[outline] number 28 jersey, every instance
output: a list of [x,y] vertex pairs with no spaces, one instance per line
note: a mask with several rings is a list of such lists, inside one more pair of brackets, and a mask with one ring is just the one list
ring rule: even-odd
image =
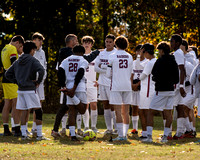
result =
[[[88,67],[88,62],[81,56],[72,55],[67,58],[63,60],[60,66],[62,68],[65,70],[66,82],[66,87],[69,89],[73,88],[74,83],[76,74],[77,74],[79,68],[83,68],[86,72],[86,68]],[[83,77],[78,85],[76,89],[76,92],[86,92],[86,80],[84,75]]]
[[112,70],[111,85],[111,91],[132,91],[131,84],[131,77],[133,66],[133,59],[131,55],[125,51],[123,50],[117,50],[116,52],[110,55],[108,60],[109,66],[112,66]]

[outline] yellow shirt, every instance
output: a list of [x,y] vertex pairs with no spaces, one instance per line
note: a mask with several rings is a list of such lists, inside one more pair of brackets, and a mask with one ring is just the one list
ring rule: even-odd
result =
[[4,69],[7,70],[11,65],[11,61],[9,60],[13,57],[17,57],[15,58],[18,59],[18,53],[16,47],[10,44],[7,44],[2,50],[1,54],[1,58]]

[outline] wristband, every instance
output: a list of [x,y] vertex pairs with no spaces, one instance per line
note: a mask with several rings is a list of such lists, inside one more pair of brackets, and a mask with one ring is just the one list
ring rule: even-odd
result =
[[185,85],[181,84],[180,83],[179,88],[184,88],[184,86]]

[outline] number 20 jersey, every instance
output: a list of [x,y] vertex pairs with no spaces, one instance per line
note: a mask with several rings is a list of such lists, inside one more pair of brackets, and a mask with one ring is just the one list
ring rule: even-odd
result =
[[132,91],[131,82],[131,77],[133,66],[133,59],[131,55],[125,51],[123,50],[117,50],[116,52],[110,55],[108,61],[110,66],[112,66],[112,70],[111,85],[111,91]]
[[[62,68],[65,70],[66,82],[66,87],[69,89],[73,88],[74,83],[76,74],[77,74],[79,68],[83,68],[86,72],[86,68],[88,67],[88,62],[82,57],[84,56],[80,56],[72,55],[67,58],[63,60],[60,66]],[[86,80],[85,75],[84,75],[77,87],[76,90],[76,92],[86,92]]]

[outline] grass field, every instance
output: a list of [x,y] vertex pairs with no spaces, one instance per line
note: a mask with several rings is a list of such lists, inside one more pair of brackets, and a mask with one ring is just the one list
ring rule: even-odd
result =
[[[193,139],[186,139],[175,141],[171,141],[165,144],[160,143],[158,139],[159,135],[163,133],[163,123],[161,117],[155,117],[155,125],[153,133],[153,141],[155,142],[149,144],[140,142],[137,137],[130,136],[127,142],[109,142],[109,137],[105,137],[104,138],[102,134],[98,134],[96,141],[88,142],[90,141],[71,142],[68,137],[61,139],[55,140],[50,136],[51,130],[53,126],[55,115],[53,114],[44,114],[43,132],[46,134],[44,135],[52,140],[48,141],[36,141],[34,138],[30,141],[22,141],[21,138],[11,137],[0,137],[0,159],[182,159],[200,159],[200,143],[194,143],[200,139],[199,133],[200,125],[200,120],[197,118],[197,138]],[[98,116],[98,123],[97,127],[102,133],[105,129],[105,125],[103,116]],[[3,132],[2,120],[0,123],[0,132]],[[29,130],[32,125],[32,120],[29,123]],[[140,124],[139,126],[139,131],[141,131]],[[1,114],[0,117],[1,120]]]

